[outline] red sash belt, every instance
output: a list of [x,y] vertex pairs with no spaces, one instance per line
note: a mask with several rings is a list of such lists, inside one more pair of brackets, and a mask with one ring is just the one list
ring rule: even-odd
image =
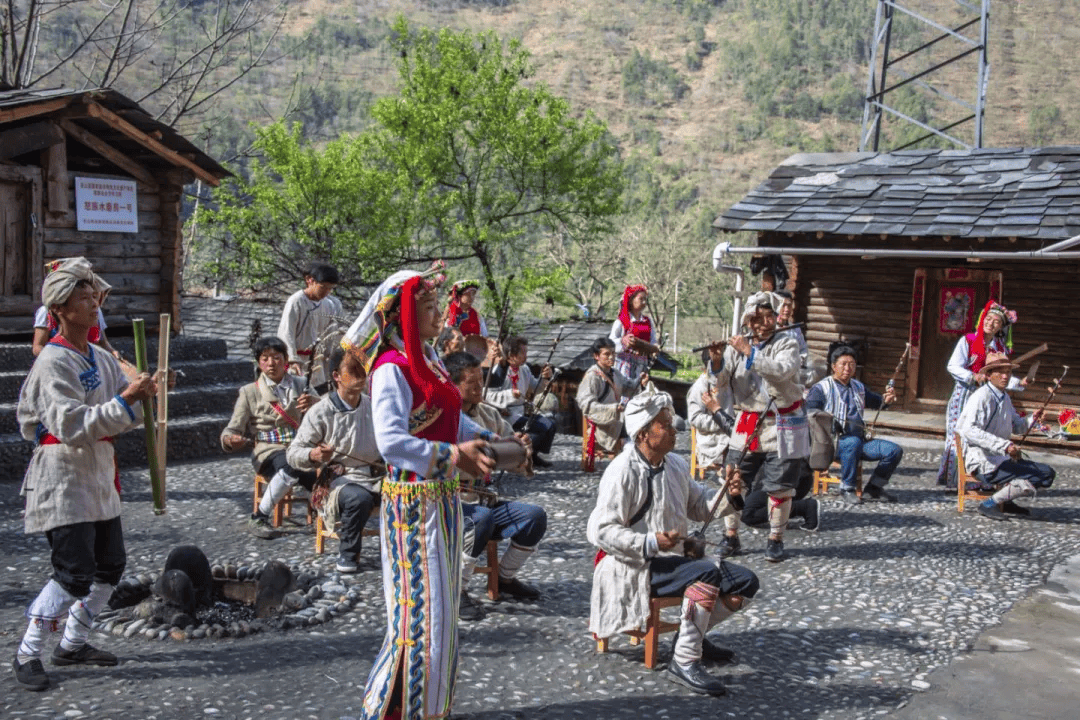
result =
[[[736,434],[741,434],[745,436],[751,435],[757,426],[761,413],[755,412],[744,411],[740,414],[736,429]],[[785,408],[780,408],[777,412],[769,411],[766,415],[785,415],[793,413],[800,408],[802,404],[802,400],[798,400],[790,406]],[[759,438],[755,435],[751,440],[747,449],[748,452],[758,452],[760,449],[760,443]]]
[[300,356],[305,356],[305,357],[314,355],[313,354],[313,350],[312,349],[309,349],[305,350],[297,350],[297,354]]
[[[38,445],[59,445],[64,444],[58,438],[49,432],[45,432],[40,437],[38,441]],[[121,490],[119,476],[118,466],[115,467],[114,483],[117,493],[120,494]],[[97,440],[100,442],[105,442],[114,443],[114,437],[104,437]],[[114,456],[114,466],[116,465]]]

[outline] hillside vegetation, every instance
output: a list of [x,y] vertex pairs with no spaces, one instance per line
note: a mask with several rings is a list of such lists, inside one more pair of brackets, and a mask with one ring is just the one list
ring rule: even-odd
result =
[[[638,230],[655,221],[686,228],[685,239],[707,249],[714,241],[709,226],[715,215],[765,178],[774,166],[794,152],[857,150],[876,1],[865,0],[292,0],[273,46],[282,58],[250,74],[221,94],[211,110],[179,127],[241,172],[253,134],[250,123],[262,125],[283,117],[300,122],[305,136],[318,143],[367,128],[372,102],[396,91],[396,59],[387,38],[395,18],[405,16],[414,26],[496,31],[503,39],[519,38],[531,54],[535,72],[528,82],[545,84],[581,115],[590,110],[606,123],[626,164],[628,186],[625,201],[628,223]],[[984,145],[1009,146],[1080,143],[1080,80],[1070,71],[1080,29],[1080,4],[1072,0],[995,0],[992,5],[989,87]],[[932,94],[914,88],[893,101],[911,115],[940,126],[960,117]],[[905,0],[903,4],[950,27],[972,17],[955,0]],[[936,81],[950,94],[974,102],[974,59],[939,72]],[[901,16],[894,37],[894,49],[908,50],[932,38]],[[683,314],[714,314],[723,304],[689,292]],[[918,71],[962,46],[948,39],[907,70]],[[897,146],[922,133],[887,124],[882,148]],[[147,75],[132,74],[116,87],[136,98]],[[713,276],[706,267],[683,283],[691,286]],[[188,3],[190,13],[209,12],[215,2]],[[970,129],[956,131],[970,139]],[[707,267],[707,252],[698,261]]]

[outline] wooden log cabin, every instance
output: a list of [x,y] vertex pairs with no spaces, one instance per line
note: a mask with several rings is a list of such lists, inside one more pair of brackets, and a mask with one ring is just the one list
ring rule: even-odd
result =
[[[15,90],[0,93],[0,336],[27,335],[32,331],[33,314],[39,305],[44,263],[62,257],[84,255],[113,289],[103,309],[110,332],[129,325],[135,317],[157,326],[159,313],[171,313],[173,328],[179,328],[182,257],[181,212],[183,186],[198,180],[215,186],[230,173],[172,129],[159,122],[132,101],[112,90]],[[76,177],[85,188],[103,186],[113,180],[135,184],[137,232],[79,231]]]
[[[1080,404],[1080,207],[1080,146],[1028,149],[920,150],[885,153],[796,154],[780,165],[768,179],[716,219],[713,226],[727,233],[753,231],[755,244],[732,251],[783,258],[791,276],[786,287],[795,294],[796,319],[806,321],[810,351],[824,357],[830,342],[842,338],[862,344],[861,378],[879,393],[891,376],[908,341],[913,349],[897,388],[907,412],[941,414],[954,385],[945,365],[960,336],[975,329],[977,318],[988,298],[997,298],[1020,315],[1013,334],[1016,355],[1048,342],[1035,385],[1013,397],[1019,409],[1034,410],[1046,399],[1049,381],[1061,374],[1063,364],[1073,366],[1050,410]],[[772,289],[774,278],[766,271],[762,286]]]

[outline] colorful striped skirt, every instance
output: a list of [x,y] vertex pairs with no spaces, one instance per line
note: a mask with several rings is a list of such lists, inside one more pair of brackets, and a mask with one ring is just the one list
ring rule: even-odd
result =
[[[387,612],[387,634],[367,681],[363,703],[363,719],[383,718],[394,706],[401,706],[401,717],[410,720],[425,720],[449,716],[458,662],[458,618],[462,545],[461,510],[456,481],[430,481],[391,467],[382,484],[381,518],[383,586]],[[397,698],[391,697],[397,684],[403,693]]]

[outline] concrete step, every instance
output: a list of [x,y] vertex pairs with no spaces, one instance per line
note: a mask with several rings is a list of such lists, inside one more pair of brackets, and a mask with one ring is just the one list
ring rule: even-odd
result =
[[[170,340],[170,362],[190,360],[200,360],[223,359],[227,357],[227,343],[222,339],[180,336]],[[32,345],[28,343],[0,343],[0,368],[11,370],[21,369],[28,370],[33,361]],[[132,338],[110,338],[110,343],[129,360],[134,361],[134,342]],[[150,365],[156,365],[157,351],[157,338],[148,339],[148,352]]]
[[[240,383],[220,383],[187,387],[179,386],[169,394],[169,417],[171,421],[186,417],[211,413],[229,412],[236,400]],[[0,403],[0,434],[18,433],[19,429],[16,414],[17,402]]]
[[[224,454],[220,447],[219,437],[229,418],[229,413],[183,417],[170,422],[168,433],[168,462],[209,458],[220,456]],[[0,435],[0,482],[20,482],[33,451],[33,443],[24,440],[16,433]],[[115,445],[120,467],[131,467],[146,466],[145,435],[143,428],[136,428],[118,437]]]
[[[235,383],[236,388],[254,380],[252,361],[246,360],[210,359],[206,360],[188,360],[171,362],[172,368],[183,373],[178,379],[178,389],[191,388],[204,384]],[[22,385],[29,371],[28,369],[0,371],[0,401],[11,402],[17,400]]]

